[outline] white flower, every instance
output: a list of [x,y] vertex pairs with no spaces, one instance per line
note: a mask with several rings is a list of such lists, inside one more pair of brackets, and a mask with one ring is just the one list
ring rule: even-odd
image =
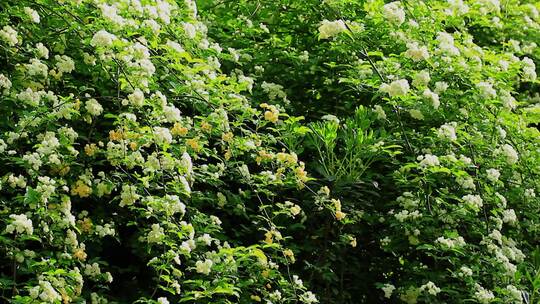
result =
[[439,94],[444,92],[448,89],[449,85],[445,82],[436,82],[435,85],[435,93]]
[[134,92],[128,95],[128,99],[131,104],[137,107],[142,107],[144,103],[144,99],[145,99],[143,92],[139,89],[135,89]]
[[196,265],[196,270],[199,274],[200,273],[207,275],[209,274],[213,265],[213,264],[212,260],[208,259],[204,260],[206,261],[197,261],[195,267]]
[[326,19],[321,22],[321,24],[318,28],[319,34],[319,39],[327,39],[338,35],[338,34],[347,30],[347,28],[343,20],[328,21]]
[[465,189],[470,189],[475,190],[476,188],[473,178],[472,178],[469,176],[461,177],[460,175],[456,180],[456,181],[459,185]]
[[398,1],[393,1],[395,2],[388,3],[383,6],[383,15],[386,19],[395,24],[400,25],[405,21],[405,12],[403,8],[401,3]]
[[301,299],[303,302],[308,304],[317,303],[319,302],[315,295],[310,291],[308,291],[301,295]]
[[75,65],[73,59],[65,55],[56,55],[55,58],[57,61],[56,66],[61,73],[70,73],[75,69]]
[[389,94],[390,97],[402,96],[407,94],[410,88],[408,81],[405,79],[400,79],[394,81],[388,85],[389,84],[383,84],[380,86],[380,90]]
[[43,291],[39,294],[39,298],[43,301],[47,303],[54,303],[58,301],[58,302],[62,300],[62,298],[58,292],[54,289],[50,282],[46,281],[39,281],[40,289]]
[[168,144],[172,143],[173,137],[168,128],[158,127],[154,127],[153,131],[154,137],[156,144]]
[[198,238],[198,242],[199,241],[206,244],[208,246],[210,246],[212,241],[212,239],[210,235],[206,233],[204,234]]
[[101,274],[101,270],[99,264],[94,262],[95,263],[84,265],[84,274],[90,277],[95,277]]
[[455,15],[460,16],[465,14],[469,12],[469,7],[462,1],[464,0],[447,0],[447,1],[449,5],[449,9],[444,12],[448,15]]
[[489,303],[495,298],[493,294],[490,290],[485,289],[481,286],[478,284],[476,284],[476,290],[477,290],[474,295],[477,300],[482,304],[487,304]]
[[415,109],[411,109],[408,111],[410,116],[415,119],[419,120],[423,120],[424,119],[424,115],[423,114],[420,110]]
[[478,195],[466,195],[462,197],[462,199],[466,204],[475,209],[478,209],[482,207],[483,205],[483,199]]
[[161,297],[157,299],[158,304],[169,304],[169,302],[167,298],[165,297]]
[[458,48],[454,45],[454,39],[452,35],[448,33],[444,32],[439,32],[437,38],[436,38],[439,43],[439,48],[442,52],[452,56],[456,56],[460,54],[460,52]]
[[533,198],[537,196],[536,195],[534,189],[526,189],[524,193],[525,197],[529,198]]
[[504,223],[506,223],[513,224],[517,222],[517,217],[514,210],[512,209],[507,209],[502,212],[503,219],[502,219]]
[[9,78],[7,78],[4,74],[0,74],[0,89],[3,89],[8,90],[12,87],[12,83]]
[[493,87],[491,83],[487,82],[480,82],[476,84],[481,96],[486,99],[492,99],[496,97],[497,96],[497,92],[496,91]]
[[441,245],[446,248],[451,249],[455,248],[456,247],[461,247],[466,245],[465,241],[463,237],[459,236],[456,238],[447,238],[440,236],[442,237],[437,238],[435,242],[436,243]]
[[377,114],[377,118],[381,120],[383,120],[387,118],[386,114],[383,108],[379,105],[375,105],[373,111]]
[[185,51],[182,46],[178,43],[174,41],[168,40],[167,41],[166,45],[171,49],[179,53],[181,53]]
[[165,235],[164,233],[164,229],[158,224],[153,224],[151,227],[151,231],[148,233],[147,238],[148,242],[151,243],[161,243],[162,240]]
[[396,289],[394,285],[390,284],[386,283],[388,284],[384,284],[381,288],[382,289],[384,293],[384,297],[386,298],[390,298],[394,290]]
[[470,268],[466,266],[462,266],[460,269],[459,277],[460,276],[472,276],[473,272],[472,273],[472,269],[470,269]]
[[13,46],[17,45],[19,42],[17,35],[18,34],[11,26],[7,25],[5,25],[0,32],[0,38],[5,41],[8,45]]
[[192,23],[184,22],[183,21],[182,25],[185,33],[188,38],[192,39],[196,37],[196,33],[197,31],[195,27]]
[[423,168],[429,167],[432,166],[439,166],[440,164],[438,157],[436,155],[426,154],[424,155],[418,156],[417,159],[418,160],[420,161],[419,166]]
[[483,14],[486,14],[494,12],[495,13],[499,13],[500,11],[500,4],[499,0],[475,0],[477,1],[475,2],[481,6],[479,11]]
[[91,45],[95,47],[110,47],[116,39],[115,35],[110,33],[105,30],[101,30],[99,31],[93,35],[93,37],[91,41]]
[[419,61],[428,59],[430,56],[428,50],[426,46],[421,46],[416,42],[411,42],[407,43],[407,48],[406,54],[405,52],[406,57],[410,58],[414,61],[417,62]]
[[177,108],[174,106],[164,106],[163,108],[163,112],[165,117],[168,122],[176,122],[181,120],[181,111]]
[[36,49],[38,57],[46,59],[50,58],[49,57],[49,51],[42,43],[38,43],[37,45],[36,43]]
[[6,229],[6,233],[12,233],[16,232],[20,234],[25,233],[29,235],[33,235],[33,229],[32,222],[25,214],[15,215],[17,214],[12,214],[8,217],[14,220],[11,223],[7,225]]
[[502,154],[506,159],[506,162],[510,165],[516,164],[519,159],[519,156],[517,152],[511,145],[507,144],[505,144],[501,148],[497,150],[498,154]]
[[508,285],[506,288],[510,296],[513,300],[513,303],[523,303],[522,294],[522,292],[514,286],[512,285]]
[[440,105],[439,95],[433,92],[429,89],[425,89],[423,92],[423,97],[431,101],[433,108],[438,109]]
[[32,58],[31,60],[30,58],[30,64],[26,64],[25,66],[27,70],[28,75],[31,76],[39,76],[45,78],[47,77],[48,73],[48,69],[47,65],[43,64],[39,59]]
[[425,284],[420,287],[420,290],[425,291],[427,291],[428,294],[435,296],[439,293],[440,293],[441,289],[436,286],[433,282],[429,281],[429,282]]
[[456,129],[457,123],[455,122],[449,122],[451,123],[446,123],[439,128],[437,133],[440,138],[445,138],[452,141],[456,141],[457,139],[456,132],[455,127]]
[[29,7],[24,7],[24,11],[32,22],[36,23],[40,23],[40,17],[38,13],[38,12],[33,9]]
[[500,176],[500,172],[496,169],[492,169],[494,168],[486,170],[488,180],[492,181],[490,182],[494,182],[498,181],[498,180]]
[[340,121],[336,116],[329,114],[322,116],[321,119],[333,122],[336,124],[339,124],[340,122]]
[[427,86],[431,80],[429,72],[427,70],[423,70],[419,72],[418,72],[415,76],[412,83],[413,86],[418,88]]
[[100,115],[103,111],[103,107],[99,103],[97,100],[92,98],[92,99],[87,100],[85,106],[86,109],[91,115],[96,116]]
[[135,203],[140,197],[136,192],[137,188],[135,186],[131,185],[123,185],[122,188],[121,197],[121,201],[119,205],[121,207],[131,205]]

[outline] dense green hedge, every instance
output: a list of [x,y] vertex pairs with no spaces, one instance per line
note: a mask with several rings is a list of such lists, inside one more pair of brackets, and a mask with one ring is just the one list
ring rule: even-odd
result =
[[540,303],[540,199],[540,133],[534,126],[540,122],[540,101],[536,68],[540,54],[540,3],[532,1],[474,1],[284,0],[280,1],[158,0],[5,0],[0,3],[0,224],[0,285],[2,301],[17,303],[387,303]]

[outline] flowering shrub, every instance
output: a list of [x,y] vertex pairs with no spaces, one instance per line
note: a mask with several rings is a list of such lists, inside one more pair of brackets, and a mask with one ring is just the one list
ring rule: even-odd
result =
[[6,115],[0,121],[0,197],[3,201],[0,222],[1,281],[3,300],[18,303],[173,303],[180,302],[203,303],[536,303],[540,297],[539,201],[540,181],[539,101],[536,68],[540,35],[540,4],[530,1],[361,1],[341,0],[275,1],[149,0],[6,1],[0,2],[0,111]]

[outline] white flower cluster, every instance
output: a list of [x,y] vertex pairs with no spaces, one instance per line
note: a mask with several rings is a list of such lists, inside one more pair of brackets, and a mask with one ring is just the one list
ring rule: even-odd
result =
[[523,66],[523,78],[525,81],[529,81],[533,82],[537,79],[536,68],[535,64],[533,60],[527,57],[526,57],[522,59]]
[[410,58],[414,61],[417,62],[419,61],[428,59],[430,56],[428,50],[426,46],[419,46],[418,42],[411,42],[407,43],[407,48],[408,48],[405,54],[406,57]]
[[385,4],[383,7],[383,14],[384,18],[391,22],[396,24],[397,25],[401,25],[405,20],[405,12],[400,1],[396,1]]
[[151,231],[148,233],[147,238],[148,242],[151,243],[158,243],[158,244],[162,242],[164,235],[165,237],[164,230],[159,224],[153,224],[151,227]]
[[519,159],[519,155],[515,149],[510,145],[505,143],[502,147],[496,150],[496,154],[500,154],[504,156],[507,163],[507,164],[512,165],[517,163]]
[[5,228],[6,233],[13,233],[15,232],[21,234],[25,233],[29,235],[33,235],[33,229],[32,220],[28,219],[26,215],[25,214],[15,215],[17,214],[12,214],[8,217],[14,220],[9,224],[7,225],[6,230]]
[[122,188],[121,197],[121,201],[119,205],[120,207],[127,206],[134,204],[140,197],[141,196],[136,193],[137,188],[135,186],[131,185],[123,185]]
[[425,291],[429,294],[435,296],[439,293],[440,293],[441,289],[434,284],[433,282],[429,281],[429,282],[421,286],[420,289],[421,291]]
[[172,134],[168,128],[160,127],[154,127],[153,131],[155,143],[159,145],[166,144],[171,144],[173,140]]
[[426,87],[429,83],[431,79],[429,72],[427,70],[423,70],[419,72],[414,76],[412,84],[414,87],[419,88]]
[[487,170],[486,169],[487,179],[490,180],[492,182],[497,182],[499,180],[500,174],[499,170],[492,168]]
[[95,47],[103,47],[107,48],[111,46],[116,39],[115,35],[110,33],[105,30],[101,30],[97,32],[96,32],[93,37],[91,41],[91,45]]
[[437,93],[433,92],[428,88],[423,91],[423,97],[430,101],[431,101],[432,105],[434,109],[438,109],[440,105],[439,95]]
[[19,43],[18,36],[17,38],[18,33],[10,26],[9,25],[5,25],[0,32],[0,39],[1,39],[8,44],[8,45],[13,46],[17,45]]
[[93,98],[86,101],[85,106],[86,110],[92,115],[94,116],[98,116],[103,112],[103,108],[99,102],[95,99],[94,100]]
[[459,49],[455,46],[454,39],[452,35],[446,32],[439,32],[437,37],[436,39],[439,43],[439,49],[444,53],[451,56],[458,56],[461,54],[460,53]]
[[417,160],[420,161],[419,165],[421,168],[425,168],[435,166],[439,166],[440,164],[440,162],[437,156],[436,155],[426,154],[425,155],[421,155],[417,157]]
[[459,236],[454,238],[446,238],[442,236],[438,238],[437,238],[435,242],[435,243],[440,245],[447,249],[453,249],[457,247],[462,247],[466,245],[466,243],[463,237]]
[[321,22],[321,24],[318,29],[319,33],[319,39],[327,39],[338,35],[338,34],[347,30],[347,28],[343,20],[328,21],[326,19]]
[[205,259],[204,261],[197,261],[195,265],[196,266],[196,270],[199,274],[200,273],[207,275],[211,272],[211,269],[213,265],[213,261],[209,259]]
[[468,13],[469,11],[469,6],[462,1],[464,0],[447,0],[448,4],[449,4],[449,8],[445,10],[446,15],[451,15],[460,16]]
[[470,195],[470,194],[462,197],[462,199],[467,205],[473,209],[478,210],[483,206],[483,199],[478,195]]
[[38,13],[38,12],[33,9],[29,7],[24,7],[24,11],[25,13],[32,22],[36,23],[40,23],[40,17]]
[[383,83],[380,87],[380,91],[384,92],[389,94],[390,97],[394,97],[406,95],[409,91],[410,88],[409,83],[406,79],[400,79],[398,80],[393,81],[389,84]]
[[451,123],[446,123],[439,128],[437,132],[438,136],[441,138],[447,139],[451,141],[455,141],[457,140],[456,131],[457,123],[455,122],[449,122]]
[[492,291],[486,289],[481,286],[482,285],[476,284],[475,289],[476,287],[476,291],[474,295],[476,299],[477,300],[482,304],[487,304],[491,302],[495,297]]
[[398,213],[397,212],[394,216],[399,222],[403,222],[410,219],[414,220],[419,218],[422,217],[422,213],[421,213],[417,210],[410,212],[407,210],[403,210]]
[[464,189],[469,189],[474,190],[476,189],[476,185],[474,184],[474,180],[472,177],[468,176],[460,176],[456,178],[456,182]]
[[387,283],[388,284],[384,284],[381,288],[384,293],[384,297],[386,298],[390,298],[394,290],[396,289],[394,285]]
[[497,93],[492,84],[488,82],[480,82],[476,84],[481,96],[482,97],[486,99],[492,99],[496,97],[497,95]]

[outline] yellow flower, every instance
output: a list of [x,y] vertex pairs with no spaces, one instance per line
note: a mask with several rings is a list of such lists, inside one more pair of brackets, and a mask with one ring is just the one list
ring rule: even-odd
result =
[[226,132],[228,133],[223,133],[222,136],[222,140],[226,142],[228,142],[232,140],[233,136],[234,136],[232,132]]
[[109,133],[109,139],[112,141],[118,141],[123,139],[123,132],[121,130],[115,131],[117,130],[111,130]]
[[139,145],[135,142],[130,142],[129,146],[132,151],[133,151],[137,150],[138,146]]
[[350,244],[354,249],[357,245],[357,241],[356,237],[351,237],[350,242]]
[[86,260],[87,256],[87,255],[83,248],[77,248],[73,254],[73,258],[74,257],[80,261],[82,261]]
[[293,205],[290,209],[291,214],[294,216],[298,215],[301,211],[301,207],[297,205]]
[[272,244],[273,242],[273,235],[272,231],[267,231],[265,234],[265,242],[268,244]]
[[265,119],[273,123],[276,123],[279,119],[279,111],[278,111],[275,109],[271,110],[265,111],[264,115]]
[[340,221],[347,216],[346,215],[344,212],[343,212],[339,210],[335,212],[335,216],[338,221]]
[[201,128],[203,131],[210,132],[212,129],[212,125],[207,122],[202,122],[201,124]]
[[198,151],[200,150],[200,146],[199,142],[197,138],[186,139],[186,144],[192,148],[193,150]]
[[90,218],[84,218],[83,220],[79,220],[78,222],[80,227],[83,232],[87,232],[87,233],[91,232],[93,224]]
[[293,251],[291,249],[287,249],[283,251],[284,255],[293,263],[295,263],[295,257]]
[[92,188],[85,184],[82,180],[78,180],[76,184],[75,188],[72,189],[72,193],[73,195],[77,195],[82,198],[87,197],[92,193]]
[[259,296],[255,295],[251,295],[250,299],[257,302],[261,302],[261,298]]
[[183,136],[187,135],[188,131],[188,128],[182,126],[180,123],[176,122],[171,130],[171,133],[176,136]]
[[90,144],[86,144],[84,149],[86,154],[89,156],[93,156],[97,150],[98,149],[96,145],[97,144],[92,143]]

